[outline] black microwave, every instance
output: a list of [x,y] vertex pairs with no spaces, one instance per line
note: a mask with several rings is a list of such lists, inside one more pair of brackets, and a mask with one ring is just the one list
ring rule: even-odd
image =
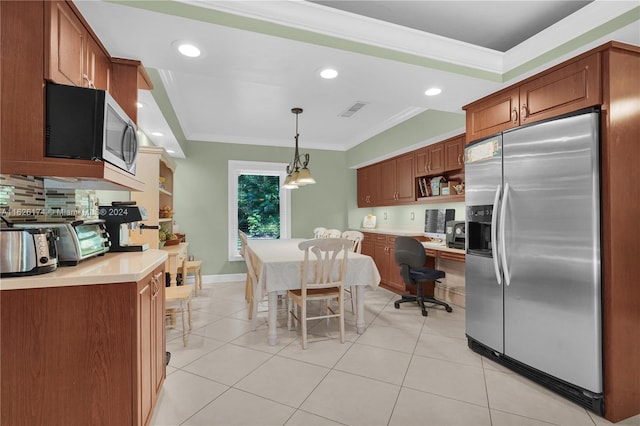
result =
[[48,83],[46,89],[46,156],[50,157],[83,159],[108,162],[121,169],[135,175],[138,150],[138,143],[135,125],[109,93],[103,90]]

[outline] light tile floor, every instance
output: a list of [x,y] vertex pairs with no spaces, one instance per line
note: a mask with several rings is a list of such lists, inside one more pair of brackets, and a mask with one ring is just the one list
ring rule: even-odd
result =
[[[455,306],[451,314],[433,307],[427,317],[422,317],[418,307],[405,304],[397,311],[392,303],[398,296],[383,289],[367,289],[365,299],[365,319],[368,327],[362,335],[355,333],[355,318],[346,304],[346,342],[340,345],[335,320],[328,325],[322,320],[310,324],[310,344],[307,350],[302,350],[299,333],[286,330],[286,314],[279,312],[278,346],[267,346],[266,312],[259,315],[257,331],[251,330],[244,298],[244,282],[208,284],[193,301],[193,328],[187,348],[183,346],[180,327],[167,330],[167,349],[172,355],[166,378],[151,425],[398,425],[458,425],[463,426],[498,425],[503,426],[547,425],[598,426],[611,423],[515,373],[481,357],[467,348],[464,332],[464,309]],[[640,425],[640,415],[619,423],[619,425]]]

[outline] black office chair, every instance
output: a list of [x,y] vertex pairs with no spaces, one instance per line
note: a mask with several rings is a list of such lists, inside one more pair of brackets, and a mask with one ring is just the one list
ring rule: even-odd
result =
[[398,236],[395,241],[395,261],[400,267],[400,273],[406,285],[417,286],[416,295],[407,294],[403,295],[401,299],[394,302],[394,308],[399,309],[400,303],[411,302],[416,302],[422,309],[422,315],[427,317],[428,313],[424,302],[444,306],[447,312],[452,312],[451,306],[444,302],[436,299],[432,296],[423,296],[423,283],[433,281],[439,282],[438,279],[445,277],[445,272],[430,268],[424,266],[426,259],[425,249],[421,242],[414,238]]

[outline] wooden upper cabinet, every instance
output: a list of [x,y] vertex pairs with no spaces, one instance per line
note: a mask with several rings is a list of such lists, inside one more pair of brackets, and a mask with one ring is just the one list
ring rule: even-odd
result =
[[414,155],[413,152],[401,156],[396,159],[396,202],[410,202],[415,201],[414,184],[414,176],[413,172],[414,168]]
[[579,58],[559,65],[495,94],[463,107],[466,111],[466,139],[467,143],[511,128],[568,113],[584,108],[601,104],[602,100],[600,85],[601,74],[600,65],[600,53],[596,52],[588,56]]
[[401,204],[415,201],[414,182],[414,152],[409,153],[386,161],[381,162],[381,197],[382,205],[388,205]]
[[464,167],[463,157],[464,153],[464,135],[444,142],[444,170],[449,171],[461,169]]
[[89,87],[93,87],[97,89],[109,91],[111,68],[110,58],[102,49],[94,39],[90,37],[87,38],[86,61],[86,74],[88,79],[85,80],[85,84]]
[[86,54],[86,31],[82,23],[71,9],[66,2],[62,1],[45,2],[45,78],[58,83],[84,87],[84,82]]
[[482,137],[492,135],[519,125],[518,116],[519,94],[519,89],[516,87],[481,100],[464,107],[466,111],[466,138],[467,142],[473,141]]
[[521,125],[557,116],[561,114],[572,112],[587,107],[601,104],[600,77],[600,52],[592,55],[552,70],[540,76],[521,85],[519,90],[520,98],[520,105],[519,116]]
[[370,166],[364,167],[357,170],[357,184],[358,208],[378,206],[382,204],[380,196],[381,192],[380,184],[381,182],[381,164],[375,164]]
[[445,169],[444,145],[441,143],[437,143],[415,151],[415,177],[430,175],[434,175],[443,172]]
[[116,58],[111,58],[111,71],[110,93],[133,122],[137,124],[137,105],[138,73],[138,68],[142,66],[140,61]]

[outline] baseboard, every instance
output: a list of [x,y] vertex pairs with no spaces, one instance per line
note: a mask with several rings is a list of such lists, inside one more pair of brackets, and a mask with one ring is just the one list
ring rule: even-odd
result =
[[[214,284],[218,283],[239,282],[245,282],[246,278],[246,273],[241,273],[239,274],[230,274],[208,275],[203,275],[202,280],[203,284]],[[188,284],[192,284],[196,281],[193,275],[189,275],[187,281]]]

